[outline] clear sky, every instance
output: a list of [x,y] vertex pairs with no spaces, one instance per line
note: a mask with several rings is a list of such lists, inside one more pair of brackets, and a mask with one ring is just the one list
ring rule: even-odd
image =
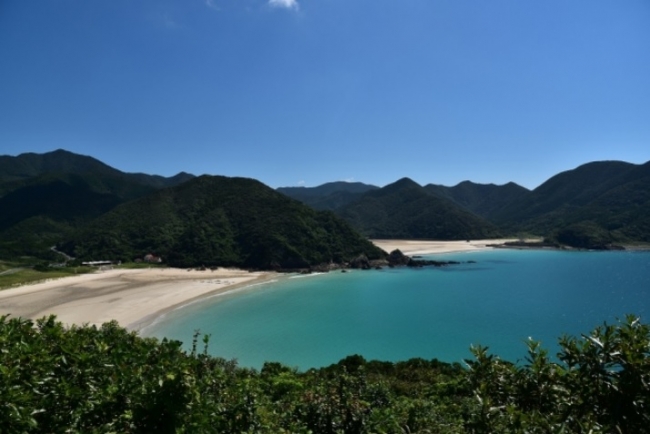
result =
[[650,1],[646,0],[401,0],[0,0],[0,154],[40,153],[60,148],[95,157],[123,171],[172,175],[180,171],[252,177],[273,187],[302,185],[315,186],[329,181],[354,180],[382,186],[407,175],[418,183],[453,185],[463,180],[501,184],[512,181],[533,189],[554,174],[593,160],[622,160],[640,164],[650,160]]

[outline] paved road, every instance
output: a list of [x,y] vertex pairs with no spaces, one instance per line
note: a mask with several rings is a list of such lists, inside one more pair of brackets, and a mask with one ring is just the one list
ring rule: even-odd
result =
[[69,261],[76,259],[72,257],[63,252],[60,251],[56,249],[56,246],[53,246],[49,249],[52,251],[63,256],[64,256],[65,260],[68,261]]

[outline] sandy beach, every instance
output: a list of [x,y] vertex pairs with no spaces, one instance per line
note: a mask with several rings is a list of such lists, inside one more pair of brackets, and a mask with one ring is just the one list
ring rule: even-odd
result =
[[151,320],[169,310],[205,296],[228,292],[276,278],[276,273],[266,272],[250,272],[242,270],[220,268],[216,270],[196,271],[168,268],[153,268],[132,270],[120,269],[100,271],[93,273],[53,280],[0,291],[0,315],[9,314],[34,319],[53,314],[64,324],[90,324],[99,325],[114,319],[121,325],[133,330],[138,330],[147,325]]
[[[220,294],[278,278],[275,272],[250,272],[243,270],[219,268],[213,271],[186,270],[170,268],[151,268],[147,269],[114,269],[38,283],[0,291],[0,315],[8,314],[34,319],[53,314],[65,324],[90,324],[99,325],[114,319],[121,325],[133,330],[140,330],[162,313],[204,297]],[[488,244],[502,243],[510,240],[435,241],[391,240],[373,240],[374,244],[388,252],[398,249],[408,255],[443,253],[489,249]]]
[[517,241],[517,239],[499,239],[481,240],[459,241],[399,240],[390,240],[371,240],[375,245],[388,252],[398,249],[403,253],[410,256],[424,254],[452,253],[456,252],[480,250],[490,249],[489,244],[500,244],[510,241]]

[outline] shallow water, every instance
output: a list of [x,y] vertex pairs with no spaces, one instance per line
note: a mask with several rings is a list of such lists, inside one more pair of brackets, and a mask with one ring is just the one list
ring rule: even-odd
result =
[[526,356],[525,341],[529,336],[538,340],[553,353],[557,350],[557,338],[564,333],[575,335],[587,332],[606,321],[611,323],[629,313],[638,315],[647,322],[650,311],[650,252],[578,252],[491,250],[487,251],[428,256],[428,258],[477,262],[441,268],[390,269],[293,277],[233,294],[216,297],[170,312],[144,331],[146,335],[179,339],[189,348],[195,329],[211,335],[209,350],[212,354],[227,358],[236,358],[242,366],[260,368],[264,361],[277,361],[303,369],[328,365],[350,354],[360,354],[369,359],[402,360],[414,357],[435,358],[452,363],[470,357],[469,347],[473,344],[486,345],[502,358],[515,361]]

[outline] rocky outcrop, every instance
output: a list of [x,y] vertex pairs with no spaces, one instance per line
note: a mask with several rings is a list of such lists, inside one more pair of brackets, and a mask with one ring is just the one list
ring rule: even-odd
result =
[[387,259],[390,266],[400,266],[407,265],[411,258],[410,258],[402,253],[399,249],[397,249],[392,251],[389,255]]
[[440,267],[450,265],[457,265],[461,263],[457,261],[442,261],[428,260],[416,259],[410,258],[406,265],[409,267],[420,267],[429,266]]
[[[341,269],[344,273],[348,269],[359,269],[361,270],[382,269],[387,266],[390,267],[404,266],[409,267],[421,267],[430,266],[439,267],[460,264],[460,262],[454,261],[442,261],[419,259],[421,257],[409,257],[397,249],[390,253],[386,259],[377,259],[371,260],[363,253],[347,263],[331,263],[317,265],[307,268],[298,270],[294,269],[284,269],[276,271],[289,272],[294,272],[298,271],[304,274],[316,272],[324,273]],[[470,263],[475,261],[467,261]]]
[[372,267],[368,258],[365,254],[362,254],[354,259],[349,263],[349,267],[355,269],[371,269]]

